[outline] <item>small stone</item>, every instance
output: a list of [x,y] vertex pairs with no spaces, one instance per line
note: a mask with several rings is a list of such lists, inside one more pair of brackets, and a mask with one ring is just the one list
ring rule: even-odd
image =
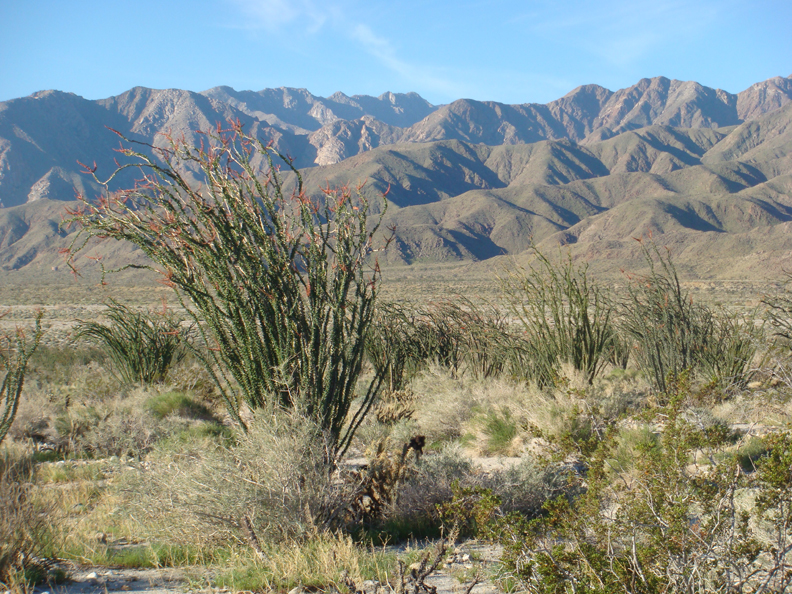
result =
[[289,591],[288,594],[303,594],[304,592],[304,590],[300,587],[298,586]]
[[91,580],[97,580],[98,578],[98,574],[95,572],[91,572],[85,576],[86,579]]

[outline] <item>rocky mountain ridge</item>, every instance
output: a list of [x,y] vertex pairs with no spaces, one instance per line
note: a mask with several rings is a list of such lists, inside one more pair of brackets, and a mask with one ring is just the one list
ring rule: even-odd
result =
[[585,85],[548,104],[510,105],[461,99],[445,106],[433,106],[414,93],[400,94],[388,93],[375,97],[337,93],[328,98],[316,97],[304,89],[267,89],[257,92],[218,87],[199,93],[174,89],[156,90],[139,87],[105,100],[89,101],[69,93],[46,91],[0,104],[0,203],[7,207],[42,198],[72,200],[75,191],[88,190],[76,161],[110,166],[118,139],[105,128],[114,128],[130,138],[156,144],[164,132],[194,138],[195,131],[214,127],[217,123],[239,118],[250,132],[273,143],[281,151],[291,156],[299,168],[334,164],[377,147],[401,143],[420,143],[453,139],[496,146],[566,139],[583,144],[601,141],[634,129],[657,124],[686,128],[728,127],[752,120],[792,101],[792,78],[777,77],[756,84],[736,95],[690,82],[682,82],[661,77],[641,80],[634,86],[614,92],[596,85]]
[[[650,233],[677,247],[690,274],[714,278],[772,275],[792,261],[792,78],[772,78],[735,95],[690,83],[654,78],[615,93],[590,84],[546,105],[509,105],[463,100],[435,108],[413,94],[318,98],[303,90],[283,89],[239,93],[222,87],[200,93],[139,88],[95,103],[70,94],[51,91],[0,104],[0,195],[6,208],[0,210],[0,281],[58,272],[63,265],[57,252],[69,243],[72,231],[57,228],[67,199],[97,191],[75,162],[96,163],[100,173],[113,171],[118,140],[105,125],[142,142],[161,143],[166,132],[197,140],[196,130],[211,128],[219,121],[239,118],[250,132],[270,141],[300,162],[315,163],[302,171],[308,192],[325,185],[366,182],[363,190],[376,205],[389,186],[386,224],[396,226],[396,240],[382,261],[397,265],[425,262],[479,262],[488,269],[501,258],[520,258],[533,243],[548,246],[562,244],[604,271],[619,269],[637,253],[634,239]],[[102,253],[108,266],[140,258],[120,243]]]

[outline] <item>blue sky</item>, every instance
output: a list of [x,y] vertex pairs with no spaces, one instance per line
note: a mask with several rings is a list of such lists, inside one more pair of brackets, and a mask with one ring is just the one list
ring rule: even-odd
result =
[[254,90],[280,86],[303,87],[322,97],[339,90],[349,95],[415,91],[436,105],[462,97],[511,103],[548,102],[582,84],[596,83],[614,90],[632,85],[641,78],[661,75],[737,92],[772,76],[792,74],[792,3],[787,0],[684,0],[584,0],[574,1],[488,0],[429,1],[327,0],[0,0],[0,102],[48,88],[69,91],[90,99],[110,97],[137,85],[158,88],[174,87],[198,91],[221,85]]

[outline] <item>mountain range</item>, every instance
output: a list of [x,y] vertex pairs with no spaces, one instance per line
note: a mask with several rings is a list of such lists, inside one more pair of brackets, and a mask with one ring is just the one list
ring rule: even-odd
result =
[[[585,85],[548,104],[511,105],[463,99],[435,107],[415,93],[318,97],[303,89],[267,89],[257,92],[218,87],[202,92],[135,88],[115,97],[92,102],[70,93],[46,91],[0,104],[0,264],[5,281],[59,272],[63,259],[56,252],[69,242],[69,232],[57,229],[65,204],[79,192],[94,195],[100,190],[83,175],[77,162],[96,163],[99,175],[112,173],[118,140],[108,127],[134,139],[158,145],[166,132],[197,141],[196,132],[238,118],[249,132],[271,142],[300,166],[309,193],[325,185],[365,182],[364,192],[376,201],[389,186],[386,225],[396,227],[395,242],[382,259],[389,264],[432,262],[477,262],[485,270],[501,259],[519,257],[534,243],[547,247],[563,244],[603,273],[631,264],[641,250],[633,239],[652,234],[656,241],[673,246],[680,264],[690,275],[705,278],[771,278],[792,260],[792,77],[768,79],[737,94],[658,76],[614,92],[596,85]],[[138,257],[119,244],[106,256],[111,265]]]

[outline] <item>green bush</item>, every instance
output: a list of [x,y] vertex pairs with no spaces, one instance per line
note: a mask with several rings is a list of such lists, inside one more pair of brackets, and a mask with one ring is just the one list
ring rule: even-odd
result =
[[488,454],[493,455],[502,454],[508,450],[517,434],[517,425],[508,408],[504,407],[499,410],[492,410],[487,412],[482,421],[482,429],[487,438],[486,449]]
[[127,384],[141,383],[146,384],[160,383],[164,380],[170,367],[178,362],[184,357],[186,332],[181,328],[181,319],[169,312],[139,312],[114,300],[110,300],[107,306],[107,316],[110,321],[108,325],[93,321],[80,321],[76,328],[74,340],[87,339],[103,346],[113,363],[114,370],[121,381]]
[[[85,201],[68,222],[80,224],[80,232],[71,247],[72,259],[92,236],[130,241],[152,260],[168,285],[174,288],[195,322],[208,349],[195,352],[214,375],[231,415],[244,427],[238,408],[243,401],[252,409],[292,409],[317,422],[330,438],[332,462],[344,455],[356,430],[375,400],[381,377],[374,377],[354,414],[349,415],[365,355],[364,344],[373,318],[380,270],[369,263],[373,238],[380,224],[368,221],[369,203],[362,193],[345,188],[325,190],[322,201],[311,200],[303,191],[302,180],[290,161],[257,139],[242,132],[238,121],[227,131],[206,132],[201,147],[190,146],[183,140],[166,138],[162,149],[143,145],[154,157],[129,147],[121,151],[131,162],[120,166],[144,169],[148,178],[144,187],[110,193],[97,203]],[[276,159],[289,168],[296,181],[296,191],[287,193]]]

